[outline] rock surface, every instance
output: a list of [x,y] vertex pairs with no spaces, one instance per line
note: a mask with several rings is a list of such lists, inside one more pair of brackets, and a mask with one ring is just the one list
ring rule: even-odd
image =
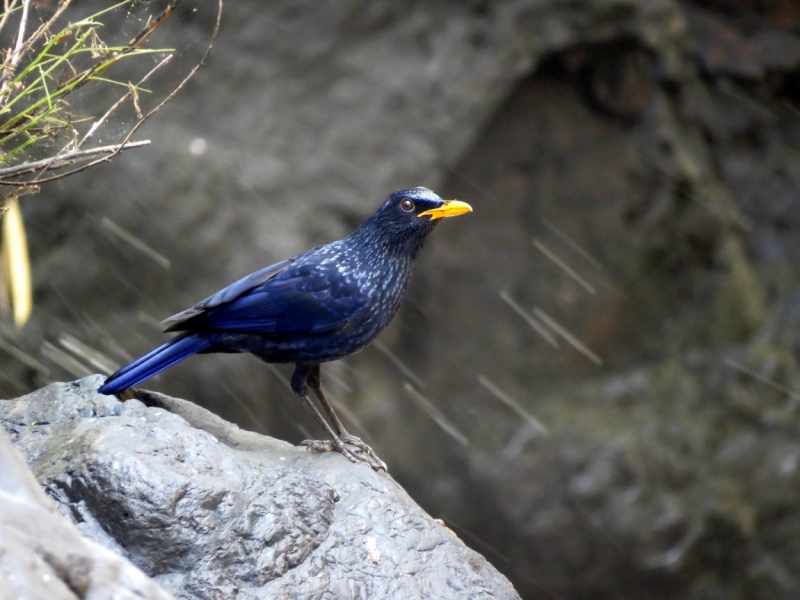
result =
[[23,458],[10,442],[4,433],[0,431],[0,598],[7,600],[25,599],[36,600],[168,600],[173,597],[164,591],[127,560],[97,543],[85,538],[59,514],[54,503],[46,496],[28,468]]
[[[283,442],[239,429],[191,403],[152,393],[142,394],[147,406],[138,400],[122,401],[95,393],[102,379],[96,375],[71,383],[55,384],[16,400],[0,401],[0,422],[64,517],[70,519],[85,536],[128,558],[178,598],[226,599],[267,598],[518,598],[510,584],[482,557],[466,547],[450,530],[424,513],[388,475],[374,473],[364,465],[354,465],[338,454],[314,455]],[[4,526],[9,513],[2,509]]]

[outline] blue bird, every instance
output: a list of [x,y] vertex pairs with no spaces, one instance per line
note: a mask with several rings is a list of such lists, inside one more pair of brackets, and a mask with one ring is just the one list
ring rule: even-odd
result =
[[[328,436],[328,441],[307,440],[303,444],[313,451],[338,451],[354,462],[365,462],[375,470],[387,468],[368,445],[347,432],[321,389],[320,363],[339,359],[363,349],[389,324],[402,303],[413,267],[427,237],[441,219],[473,211],[468,204],[454,200],[445,201],[427,188],[418,187],[392,193],[379,209],[347,238],[314,248],[295,257],[264,268],[236,282],[190,308],[165,320],[166,332],[180,332],[177,336],[109,376],[98,392],[105,394],[118,394],[194,354],[250,352],[267,363],[295,363],[290,386],[302,404],[317,420]],[[308,396],[310,386],[331,422],[326,420]]]

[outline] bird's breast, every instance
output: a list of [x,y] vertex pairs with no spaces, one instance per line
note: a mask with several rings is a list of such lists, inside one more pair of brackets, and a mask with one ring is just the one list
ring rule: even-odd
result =
[[354,315],[352,326],[347,328],[353,336],[361,335],[363,344],[369,343],[393,318],[403,301],[411,272],[409,261],[380,255],[370,256],[356,264],[345,264],[340,267],[341,285],[352,289],[365,300],[358,315]]

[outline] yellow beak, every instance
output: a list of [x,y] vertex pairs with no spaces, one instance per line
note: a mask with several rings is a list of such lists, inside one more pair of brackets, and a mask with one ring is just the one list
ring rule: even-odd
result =
[[467,213],[472,212],[472,208],[469,204],[455,200],[446,200],[442,206],[419,213],[418,217],[430,216],[431,220],[456,216]]

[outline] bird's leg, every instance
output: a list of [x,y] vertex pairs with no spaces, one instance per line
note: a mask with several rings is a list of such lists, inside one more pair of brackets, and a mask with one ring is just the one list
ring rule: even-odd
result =
[[331,421],[340,441],[354,447],[368,457],[370,466],[376,470],[381,469],[387,471],[387,466],[376,454],[369,445],[365,443],[359,438],[347,432],[344,426],[335,411],[332,405],[327,399],[321,389],[321,370],[319,365],[314,365],[308,373],[306,381],[308,385],[314,392],[320,403]]
[[[352,462],[365,462],[375,470],[382,465],[385,471],[385,466],[380,460],[378,464],[374,463],[369,456],[363,456],[355,452],[348,447],[346,440],[342,439],[337,431],[333,428],[319,411],[308,396],[306,380],[309,372],[313,367],[298,364],[291,380],[291,386],[296,395],[303,405],[314,417],[329,437],[331,441],[311,440],[306,440],[301,444],[313,452],[324,452],[337,451],[342,454]],[[341,426],[340,420],[337,425]]]
[[300,402],[303,406],[317,421],[330,439],[330,441],[314,440],[306,440],[301,444],[313,452],[329,452],[336,450],[342,453],[352,462],[359,462],[359,457],[340,440],[338,434],[325,419],[308,396],[308,386],[305,384],[306,372],[301,372],[302,380],[302,385],[296,385],[296,380],[301,367],[298,365],[292,377],[292,389]]
[[320,403],[327,414],[337,433],[340,437],[344,434],[348,435],[341,421],[330,403],[324,395],[321,389],[321,370],[320,365],[314,365],[308,373],[306,381],[308,385],[314,392]]

